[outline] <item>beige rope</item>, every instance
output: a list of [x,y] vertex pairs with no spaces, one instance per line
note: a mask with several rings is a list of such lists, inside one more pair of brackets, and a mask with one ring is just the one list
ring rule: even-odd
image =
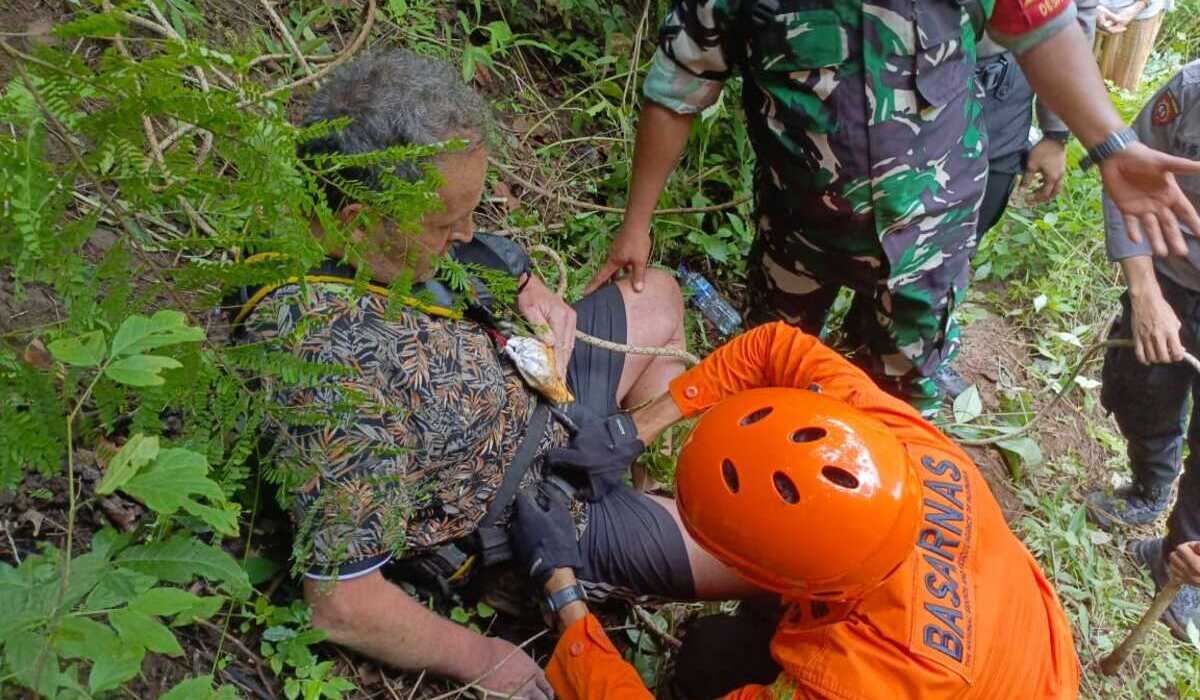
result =
[[[648,347],[617,343],[593,336],[576,329],[575,334],[577,339],[591,345],[616,352],[631,354],[674,358],[683,362],[690,367],[699,363],[700,359],[695,355],[682,349],[668,346],[658,347]],[[554,249],[542,244],[536,244],[530,247],[530,253],[544,253],[556,264],[559,274],[556,294],[562,298],[566,290],[568,269],[563,259]]]
[[[1036,414],[1029,422],[1016,431],[987,438],[956,440],[958,444],[964,446],[987,446],[994,445],[1026,435],[1037,425],[1042,418],[1050,413],[1072,389],[1075,384],[1074,380],[1099,350],[1107,348],[1132,347],[1135,343],[1130,339],[1099,340],[1087,348],[1082,359],[1068,377],[1065,384],[1055,395],[1047,406]],[[1194,355],[1184,352],[1184,360],[1192,366],[1196,371],[1200,373],[1200,361]]]

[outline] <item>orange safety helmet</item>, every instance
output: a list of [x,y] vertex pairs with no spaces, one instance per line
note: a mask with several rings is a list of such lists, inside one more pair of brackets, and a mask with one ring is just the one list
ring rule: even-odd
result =
[[801,389],[770,388],[740,392],[713,407],[701,417],[680,453],[676,475],[679,510],[685,526],[700,545],[755,584],[786,595],[842,600],[856,598],[878,585],[914,551],[920,523],[920,480],[900,442],[881,422],[846,403]]

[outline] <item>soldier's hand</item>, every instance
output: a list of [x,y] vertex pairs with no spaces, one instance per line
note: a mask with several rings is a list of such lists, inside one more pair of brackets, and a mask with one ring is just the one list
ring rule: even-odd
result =
[[609,251],[606,261],[584,290],[584,295],[589,294],[611,280],[619,273],[626,272],[630,273],[633,290],[637,292],[643,291],[645,271],[652,247],[652,242],[649,226],[627,221],[623,224]]
[[1165,256],[1169,254],[1186,255],[1188,250],[1179,222],[1183,222],[1192,232],[1200,232],[1200,216],[1180,189],[1175,179],[1174,173],[1189,175],[1200,174],[1200,162],[1173,156],[1154,150],[1140,143],[1134,143],[1099,164],[1105,190],[1123,215],[1129,238],[1133,243],[1140,243],[1144,235],[1156,256]]
[[[1027,166],[1022,179],[1022,184],[1028,194],[1030,203],[1039,204],[1051,201],[1061,192],[1066,166],[1066,145],[1052,139],[1044,138],[1029,151]],[[1036,180],[1039,174],[1041,179],[1039,185]]]
[[1143,292],[1140,296],[1131,295],[1132,327],[1135,355],[1141,364],[1169,363],[1181,361],[1185,351],[1180,338],[1181,322],[1158,289]]

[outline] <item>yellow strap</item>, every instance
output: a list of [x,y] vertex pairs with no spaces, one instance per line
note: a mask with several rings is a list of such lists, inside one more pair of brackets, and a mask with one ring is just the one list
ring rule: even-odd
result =
[[[353,279],[335,275],[304,275],[303,277],[291,276],[274,284],[261,287],[240,309],[233,322],[234,327],[244,321],[264,298],[281,287],[303,281],[313,283],[330,283],[351,286],[356,284]],[[452,309],[428,304],[412,296],[404,295],[397,298],[401,303],[430,315],[457,320],[462,320],[462,312]],[[250,264],[267,260],[286,259],[286,254],[267,252],[254,255],[246,259],[245,263]],[[390,289],[373,283],[365,286],[369,292],[384,298],[390,298]]]
[[446,581],[456,584],[462,582],[473,569],[476,559],[476,555],[472,554],[466,560]]

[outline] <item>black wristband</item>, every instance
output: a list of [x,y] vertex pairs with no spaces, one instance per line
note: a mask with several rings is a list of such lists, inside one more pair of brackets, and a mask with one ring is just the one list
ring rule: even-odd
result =
[[527,287],[533,276],[532,272],[527,271],[523,273],[525,277],[522,281],[519,282],[517,289],[517,295],[519,296],[525,289]]
[[1043,138],[1065,145],[1071,139],[1071,135],[1070,131],[1048,130],[1043,132]]
[[572,603],[579,601],[586,602],[586,593],[579,583],[575,582],[546,596],[545,601],[550,612],[556,614],[564,608]]
[[1112,134],[1102,142],[1087,150],[1087,155],[1079,164],[1084,171],[1126,148],[1130,145],[1139,141],[1136,131],[1130,127],[1126,128]]

